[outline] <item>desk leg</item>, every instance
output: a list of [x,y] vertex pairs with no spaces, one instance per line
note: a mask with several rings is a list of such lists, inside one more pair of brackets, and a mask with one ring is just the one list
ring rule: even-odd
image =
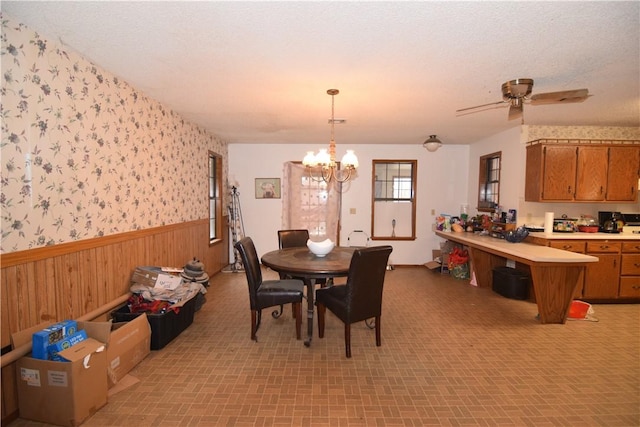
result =
[[307,319],[308,337],[306,341],[305,339],[304,345],[308,347],[311,345],[312,338],[313,334],[313,328],[314,306],[314,292],[316,280],[314,279],[309,279],[304,282],[307,288],[307,300],[308,304],[307,315]]

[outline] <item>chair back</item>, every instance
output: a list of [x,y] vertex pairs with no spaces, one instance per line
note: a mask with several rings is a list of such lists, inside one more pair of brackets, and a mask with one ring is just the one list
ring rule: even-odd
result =
[[309,238],[309,234],[308,230],[304,229],[293,229],[291,230],[279,230],[278,233],[279,248],[281,249],[295,247],[305,247]]
[[257,292],[263,280],[259,259],[253,242],[250,237],[244,237],[234,245],[240,254],[242,259],[249,289],[250,305],[251,309],[254,310],[258,309],[257,298]]
[[347,313],[350,323],[353,323],[381,315],[382,296],[384,280],[389,256],[393,248],[389,245],[364,248],[355,250],[351,260],[346,286],[346,297]]

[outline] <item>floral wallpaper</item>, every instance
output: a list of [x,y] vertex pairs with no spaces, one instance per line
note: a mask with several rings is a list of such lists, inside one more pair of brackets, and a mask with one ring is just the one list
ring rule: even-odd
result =
[[2,231],[1,252],[6,253],[72,241],[200,219],[208,217],[208,150],[214,151],[225,159],[223,176],[227,176],[227,143],[183,119],[177,114],[70,49],[42,36],[3,14],[1,20],[2,101],[1,178],[0,202]]
[[523,126],[523,142],[532,141],[540,139],[569,139],[592,140],[640,140],[640,128],[636,127],[609,127],[587,126],[538,126]]

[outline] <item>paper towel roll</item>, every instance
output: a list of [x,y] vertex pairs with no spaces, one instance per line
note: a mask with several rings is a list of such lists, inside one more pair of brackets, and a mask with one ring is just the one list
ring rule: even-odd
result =
[[554,212],[545,212],[544,227],[544,232],[547,233],[552,233],[553,231],[554,217]]

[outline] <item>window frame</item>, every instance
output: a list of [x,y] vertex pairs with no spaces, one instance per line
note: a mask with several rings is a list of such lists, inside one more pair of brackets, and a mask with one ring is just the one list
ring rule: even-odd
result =
[[501,157],[501,151],[481,156],[479,163],[479,178],[478,191],[477,210],[480,212],[487,212],[492,213],[496,211],[500,202]]
[[208,155],[207,173],[208,177],[208,198],[209,232],[209,246],[223,239],[223,216],[222,207],[223,203],[222,196],[222,171],[223,167],[222,160],[222,156],[214,152],[209,150]]
[[[417,190],[417,160],[404,160],[374,159],[372,162],[372,183],[371,206],[371,240],[416,240],[416,210],[417,202],[416,198]],[[407,203],[411,204],[407,218],[401,218],[402,221],[407,220],[411,222],[409,227],[410,232],[406,234],[398,236],[395,235],[395,215],[393,223],[393,231],[388,235],[378,232],[376,235],[376,205],[380,203],[386,203],[401,204]],[[404,165],[410,165],[410,175],[404,175],[398,172],[395,176],[390,169],[397,168],[400,172],[400,168]],[[385,177],[381,178],[377,176],[378,171],[377,166],[383,165],[388,165],[385,169]],[[409,184],[409,189],[395,188],[398,181],[402,184]],[[391,183],[390,187],[384,183]]]

